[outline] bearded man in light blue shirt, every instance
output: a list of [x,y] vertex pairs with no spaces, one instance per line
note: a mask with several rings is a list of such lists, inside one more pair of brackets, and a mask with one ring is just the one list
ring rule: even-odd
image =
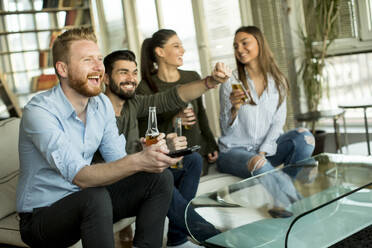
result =
[[[166,168],[180,160],[168,157],[168,150],[162,135],[157,144],[146,148],[138,153],[127,155],[125,151],[125,137],[118,134],[114,111],[108,98],[102,93],[100,87],[104,72],[103,57],[98,48],[96,38],[92,30],[87,28],[80,28],[67,31],[58,37],[53,45],[53,65],[61,83],[52,89],[37,95],[26,105],[20,127],[19,149],[21,174],[17,189],[17,210],[21,218],[20,225],[22,240],[31,247],[69,247],[81,239],[84,247],[114,247],[112,223],[125,217],[136,216],[136,231],[133,243],[135,247],[161,247],[164,222],[172,195],[173,183],[172,175]],[[106,163],[90,165],[94,153],[98,148]]]

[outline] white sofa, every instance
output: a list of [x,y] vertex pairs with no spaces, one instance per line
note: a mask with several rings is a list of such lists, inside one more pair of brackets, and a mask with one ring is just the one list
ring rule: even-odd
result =
[[[19,173],[18,142],[19,127],[20,119],[18,118],[12,118],[0,121],[0,197],[1,201],[0,208],[0,244],[4,244],[13,245],[21,247],[29,247],[22,242],[19,230],[19,218],[16,212],[16,189]],[[198,190],[197,195],[213,191],[219,188],[241,180],[241,179],[230,175],[219,173],[213,168],[210,174],[201,178]],[[115,232],[122,230],[125,227],[131,224],[135,221],[135,217],[130,218],[126,218],[114,224],[113,228]],[[80,241],[72,247],[74,248],[81,248],[82,246]]]

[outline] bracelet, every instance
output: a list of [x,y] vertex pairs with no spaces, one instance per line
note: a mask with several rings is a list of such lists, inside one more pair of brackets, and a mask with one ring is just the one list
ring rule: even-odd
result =
[[218,87],[217,86],[217,85],[210,86],[208,83],[208,79],[213,77],[209,76],[206,76],[208,77],[205,77],[204,82],[205,85],[208,90],[211,89]]

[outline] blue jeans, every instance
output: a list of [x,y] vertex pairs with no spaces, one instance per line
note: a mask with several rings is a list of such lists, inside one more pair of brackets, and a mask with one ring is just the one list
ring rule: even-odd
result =
[[[267,157],[267,159],[263,166],[253,172],[253,175],[257,175],[271,170],[275,167],[283,163],[286,165],[299,163],[308,158],[312,155],[314,148],[314,136],[306,129],[301,128],[292,130],[280,136],[277,141],[277,150],[275,155]],[[297,166],[289,166],[283,169],[284,173],[280,171],[268,174],[259,178],[260,182],[272,196],[276,207],[285,207],[301,198],[301,196],[297,191],[289,177],[295,178],[299,171],[304,168]],[[221,152],[217,161],[218,170],[224,173],[228,173],[239,177],[248,178],[252,176],[252,174],[248,169],[248,164],[252,157],[256,156],[257,152],[247,150],[243,148],[234,148],[226,152]]]
[[[277,149],[276,154],[272,156],[268,156],[264,166],[254,172],[254,175],[263,173],[267,171],[271,170],[275,167],[284,163],[284,165],[293,164],[310,157],[314,150],[314,138],[311,132],[303,128],[298,128],[283,134],[277,139]],[[217,167],[220,172],[231,174],[238,177],[247,178],[251,177],[252,175],[247,166],[249,162],[257,153],[256,151],[248,151],[244,148],[233,148],[226,152],[221,152],[217,161]],[[297,170],[291,169],[289,170],[283,169],[287,174],[294,178],[302,167],[297,167]]]
[[[198,186],[203,163],[201,155],[195,152],[189,155],[188,155],[183,158],[183,169],[170,169],[174,177],[174,188],[173,195],[168,213],[169,222],[168,237],[167,245],[173,246],[182,244],[187,241],[188,232],[185,221],[185,211],[188,204],[195,196]],[[189,219],[193,226],[197,227],[201,226],[200,230],[197,231],[199,235],[198,240],[203,241],[206,239],[219,233],[215,228],[192,209],[191,210],[191,214]]]

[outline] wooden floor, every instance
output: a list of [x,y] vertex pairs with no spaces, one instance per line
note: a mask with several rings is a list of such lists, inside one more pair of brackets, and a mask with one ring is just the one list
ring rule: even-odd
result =
[[129,225],[129,228],[126,228],[119,232],[116,232],[114,237],[115,241],[115,248],[131,248],[132,246],[132,240],[133,234],[132,230]]

